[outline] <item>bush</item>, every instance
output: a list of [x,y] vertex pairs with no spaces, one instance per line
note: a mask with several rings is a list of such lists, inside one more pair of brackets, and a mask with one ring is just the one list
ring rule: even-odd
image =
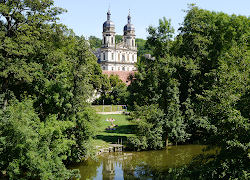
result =
[[65,179],[73,178],[74,176],[79,177],[77,174],[78,170],[68,170],[65,166],[63,162],[67,157],[70,147],[75,142],[66,138],[63,132],[74,125],[72,122],[64,121],[58,121],[56,116],[51,116],[46,119],[45,122],[41,122],[37,114],[33,108],[33,102],[30,100],[26,100],[22,102],[17,102],[7,107],[5,111],[0,111],[0,170],[2,174],[12,179]]

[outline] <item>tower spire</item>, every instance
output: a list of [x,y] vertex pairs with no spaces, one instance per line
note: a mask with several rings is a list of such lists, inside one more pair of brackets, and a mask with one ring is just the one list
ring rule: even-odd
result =
[[110,20],[111,13],[110,12],[110,8],[107,13],[107,20]]
[[128,19],[128,24],[132,23],[131,22],[130,10],[129,8]]
[[107,20],[108,20],[112,19],[110,18],[111,14],[110,9],[110,3],[109,5],[107,15]]

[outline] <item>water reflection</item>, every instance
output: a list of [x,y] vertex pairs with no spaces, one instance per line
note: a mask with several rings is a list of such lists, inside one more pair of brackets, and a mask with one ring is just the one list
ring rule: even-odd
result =
[[173,146],[166,150],[151,151],[139,152],[123,152],[107,153],[100,156],[97,161],[89,159],[89,160],[85,162],[74,168],[79,168],[81,175],[82,179],[102,179],[106,180],[135,179],[150,179],[164,177],[164,173],[166,173],[169,168],[173,168],[181,166],[191,161],[192,158],[197,155],[202,153],[202,149],[205,146],[197,145],[185,145],[183,146]]

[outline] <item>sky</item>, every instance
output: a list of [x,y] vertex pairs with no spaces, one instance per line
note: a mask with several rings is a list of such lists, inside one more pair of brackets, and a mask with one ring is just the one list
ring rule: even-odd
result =
[[132,24],[134,24],[135,28],[136,37],[145,39],[148,35],[146,30],[149,25],[157,27],[160,18],[165,17],[171,19],[171,23],[175,30],[175,34],[178,34],[178,29],[183,21],[186,13],[183,11],[188,9],[188,4],[195,3],[198,7],[212,11],[220,12],[224,12],[231,15],[232,14],[250,16],[250,0],[54,0],[56,6],[67,9],[67,13],[60,15],[60,22],[66,25],[74,31],[76,35],[87,37],[92,35],[101,38],[102,36],[102,24],[106,21],[108,8],[111,12],[111,19],[115,24],[116,34],[122,35],[124,26],[127,22],[127,18],[130,8],[131,20]]

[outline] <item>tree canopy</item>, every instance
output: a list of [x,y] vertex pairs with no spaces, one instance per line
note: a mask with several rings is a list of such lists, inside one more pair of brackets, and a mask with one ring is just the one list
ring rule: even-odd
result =
[[[250,23],[249,18],[244,16],[228,15],[224,13],[211,12],[192,5],[186,12],[186,16],[182,25],[179,29],[180,33],[173,39],[173,29],[169,20],[165,18],[161,19],[158,27],[148,27],[149,36],[146,43],[151,50],[153,58],[142,58],[138,65],[138,71],[128,89],[130,93],[130,104],[137,112],[140,105],[142,109],[133,119],[138,122],[138,139],[132,139],[132,142],[144,142],[144,145],[137,148],[159,148],[158,144],[152,147],[150,139],[151,137],[150,133],[158,129],[160,133],[162,144],[166,138],[173,142],[189,141],[193,142],[197,140],[207,145],[211,148],[217,148],[221,149],[211,156],[203,157],[192,164],[185,171],[187,176],[197,179],[201,179],[205,177],[209,179],[229,178],[239,178],[246,179],[250,176],[247,168],[249,165],[249,106],[247,103],[249,99],[249,59],[249,41]],[[144,111],[150,113],[146,117],[154,116],[154,111],[163,111],[162,117],[157,120],[153,121],[154,126],[150,126],[151,129],[146,131],[142,134],[140,130],[147,128],[149,125],[137,121],[139,119],[144,119]],[[147,111],[148,108],[152,108],[152,103],[156,105],[155,110]],[[160,120],[162,125],[157,128]]]
[[57,22],[57,16],[65,11],[60,8],[54,7],[52,0],[45,0],[31,1],[23,0],[19,1],[11,0],[0,1],[0,43],[0,102],[1,107],[0,132],[0,170],[1,174],[12,179],[25,179],[29,178],[48,179],[68,179],[78,174],[75,171],[66,169],[65,162],[74,162],[82,160],[85,156],[89,156],[92,150],[90,142],[95,133],[95,125],[98,120],[94,112],[88,108],[88,99],[92,96],[94,89],[99,90],[102,84],[102,78],[100,66],[96,63],[96,58],[91,52],[87,41],[82,37],[76,37],[73,32]]

